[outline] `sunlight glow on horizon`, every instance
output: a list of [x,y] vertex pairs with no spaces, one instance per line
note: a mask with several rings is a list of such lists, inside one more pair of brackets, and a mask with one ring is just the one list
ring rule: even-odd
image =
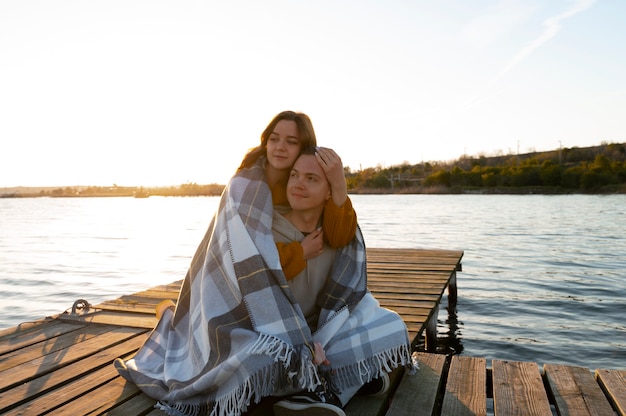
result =
[[626,3],[589,0],[544,2],[508,0],[489,0],[470,6],[459,0],[437,3],[394,0],[383,3],[358,1],[301,3],[273,0],[262,3],[246,0],[236,2],[119,0],[103,2],[6,0],[0,4],[0,130],[1,145],[0,187],[93,185],[98,186],[173,186],[185,183],[227,183],[248,149],[257,145],[262,130],[276,113],[288,109],[306,112],[313,121],[319,145],[334,148],[350,169],[455,160],[462,156],[520,153],[626,142],[626,58],[624,54]]

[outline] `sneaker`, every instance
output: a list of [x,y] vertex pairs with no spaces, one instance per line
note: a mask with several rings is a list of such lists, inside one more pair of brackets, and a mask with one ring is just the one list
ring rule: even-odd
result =
[[313,416],[346,416],[341,407],[341,403],[337,396],[329,389],[325,389],[321,384],[315,391],[306,391],[293,395],[274,404],[274,416],[296,416],[300,415]]
[[370,396],[377,397],[382,397],[386,394],[389,389],[390,385],[390,379],[388,374],[384,373],[382,377],[376,378],[365,384],[360,388],[357,394]]

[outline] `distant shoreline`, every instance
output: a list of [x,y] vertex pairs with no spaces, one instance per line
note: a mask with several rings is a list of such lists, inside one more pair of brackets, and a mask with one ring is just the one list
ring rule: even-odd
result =
[[25,186],[0,188],[0,198],[69,197],[125,197],[146,198],[150,196],[220,196],[225,186],[226,185],[212,184],[207,185],[189,184],[185,184],[180,186],[160,187],[128,186],[76,186],[54,187],[27,187]]
[[[54,198],[61,197],[65,198],[104,197],[123,197],[146,198],[153,196],[194,197],[201,196],[220,196],[225,185],[213,184],[209,185],[196,185],[189,187],[97,187],[90,186],[78,187],[10,187],[0,188],[0,198],[31,198],[50,197]],[[427,187],[419,186],[407,188],[390,189],[386,188],[366,188],[352,189],[347,192],[354,195],[362,194],[379,195],[419,194],[424,195],[464,194],[471,195],[533,195],[537,194],[548,195],[585,194],[593,195],[626,194],[626,185],[609,186],[591,191],[574,190],[562,187],[521,187],[465,188],[457,187],[451,188],[440,186]]]
[[[582,148],[561,148],[550,151],[511,155],[470,157],[464,156],[453,162],[423,162],[419,164],[369,168],[353,171],[346,166],[345,171],[348,193],[355,194],[575,194],[626,194],[626,144],[607,143],[597,146]],[[128,197],[145,198],[151,196],[220,196],[226,185],[217,184],[201,185],[194,183],[187,183],[179,186],[88,186],[36,187],[21,186],[0,188],[0,197],[7,198],[30,197]]]

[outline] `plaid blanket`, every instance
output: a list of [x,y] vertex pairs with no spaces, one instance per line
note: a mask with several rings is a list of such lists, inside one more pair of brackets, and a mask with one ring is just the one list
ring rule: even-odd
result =
[[115,365],[122,376],[134,383],[149,396],[158,400],[160,407],[171,415],[239,415],[253,402],[288,388],[312,389],[321,382],[319,370],[312,362],[314,341],[322,344],[332,365],[332,381],[340,388],[366,382],[399,365],[411,365],[410,346],[405,325],[398,315],[380,307],[367,289],[365,247],[360,229],[351,243],[338,252],[324,295],[318,302],[321,306],[318,330],[312,334],[303,315],[290,292],[280,264],[279,256],[272,235],[272,199],[263,168],[266,159],[260,159],[254,167],[237,172],[225,189],[217,211],[193,259],[183,283],[175,311],[168,309],[136,356],[128,361],[116,360]]

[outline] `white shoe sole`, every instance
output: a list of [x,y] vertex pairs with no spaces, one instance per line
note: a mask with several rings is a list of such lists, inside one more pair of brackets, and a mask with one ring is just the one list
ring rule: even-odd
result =
[[299,403],[283,400],[274,404],[274,416],[300,416],[304,415],[309,416],[346,416],[344,411],[340,408],[331,404],[318,402],[314,403]]

